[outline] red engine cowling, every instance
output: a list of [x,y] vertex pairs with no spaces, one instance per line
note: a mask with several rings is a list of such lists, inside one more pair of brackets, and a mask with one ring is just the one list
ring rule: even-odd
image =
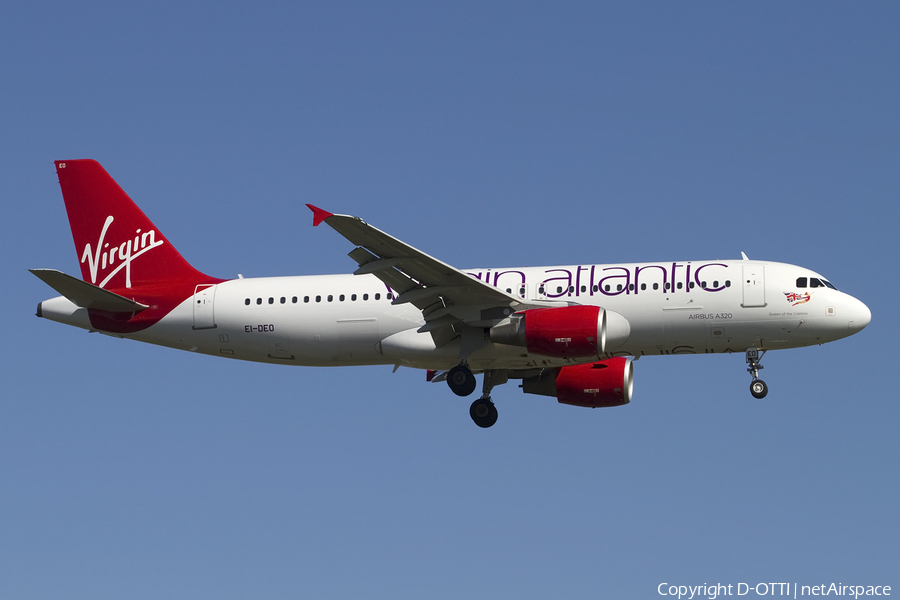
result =
[[529,352],[558,357],[576,357],[597,356],[602,350],[602,319],[601,308],[594,306],[573,306],[532,310],[522,313],[522,326],[525,332],[526,346]]
[[532,309],[517,313],[499,323],[490,330],[491,341],[498,343],[525,346],[529,352],[553,357],[570,358],[591,358],[619,346],[627,339],[630,333],[630,326],[623,316],[596,306],[574,306]]
[[633,377],[632,358],[615,357],[610,359],[592,363],[562,367],[549,373],[556,371],[555,375],[536,377],[523,380],[523,392],[555,396],[560,403],[593,408],[624,405],[630,402],[633,389]]

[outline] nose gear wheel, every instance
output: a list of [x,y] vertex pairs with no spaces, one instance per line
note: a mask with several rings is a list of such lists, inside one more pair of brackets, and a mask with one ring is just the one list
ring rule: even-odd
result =
[[750,386],[750,391],[754,398],[760,399],[764,398],[767,394],[767,386],[765,382],[761,379],[757,379],[752,382]]

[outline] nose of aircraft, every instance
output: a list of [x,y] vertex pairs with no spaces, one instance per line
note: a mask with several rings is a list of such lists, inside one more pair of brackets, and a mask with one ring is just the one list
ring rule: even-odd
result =
[[849,318],[849,327],[851,334],[859,332],[868,325],[871,319],[871,312],[867,306],[862,302],[852,297],[848,308]]

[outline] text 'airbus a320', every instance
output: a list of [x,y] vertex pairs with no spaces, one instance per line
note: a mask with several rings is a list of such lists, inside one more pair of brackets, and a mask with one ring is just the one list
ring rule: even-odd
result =
[[586,407],[607,407],[627,404],[632,397],[633,359],[646,355],[745,352],[753,397],[764,398],[768,386],[757,376],[766,350],[804,347],[844,338],[861,330],[870,322],[870,309],[813,271],[788,264],[748,260],[726,260],[458,270],[353,217],[333,214],[311,205],[315,225],[326,223],[355,246],[349,255],[359,266],[352,274],[225,279],[207,276],[192,267],[98,163],[88,159],[55,162],[81,269],[81,280],[56,270],[36,269],[31,271],[62,295],[38,304],[38,317],[139,341],[227,358],[277,364],[315,366],[389,365],[426,369],[428,381],[444,381],[461,397],[474,393],[477,374],[483,374],[482,394],[469,408],[476,425],[490,428],[498,418],[490,393],[495,386],[517,378],[524,392],[556,397],[560,403]]

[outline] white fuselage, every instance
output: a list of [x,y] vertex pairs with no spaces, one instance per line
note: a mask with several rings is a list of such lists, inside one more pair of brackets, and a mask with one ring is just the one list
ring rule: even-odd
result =
[[[831,287],[798,287],[798,279],[825,281],[819,275],[803,268],[780,263],[756,261],[692,261],[680,262],[468,270],[470,274],[527,301],[596,305],[623,317],[630,328],[624,341],[598,357],[741,352],[748,348],[771,349],[800,347],[832,341],[856,333],[868,323],[871,314],[862,302]],[[436,347],[430,334],[416,332],[425,322],[421,311],[411,304],[393,305],[391,289],[372,275],[325,275],[263,278],[244,278],[202,287],[153,326],[121,337],[217,356],[277,364],[323,366],[390,364],[441,370],[460,363],[459,340]],[[530,354],[525,348],[486,341],[467,358],[473,369],[527,369],[585,362]],[[61,297],[42,303],[42,317],[93,330],[87,312]]]

